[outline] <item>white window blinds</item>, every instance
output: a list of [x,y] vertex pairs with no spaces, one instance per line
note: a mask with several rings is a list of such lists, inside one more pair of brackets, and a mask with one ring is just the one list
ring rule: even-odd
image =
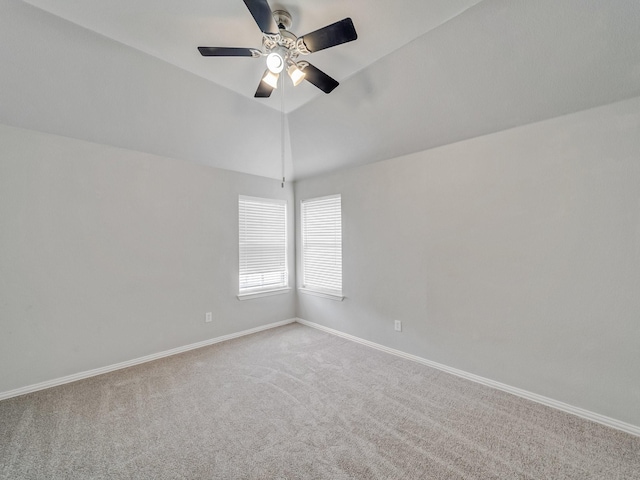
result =
[[302,252],[303,288],[315,291],[333,294],[342,295],[342,242],[341,219],[341,195],[331,196],[306,200],[301,202],[302,240]]
[[286,226],[286,201],[240,196],[239,203],[239,293],[258,292],[288,287]]

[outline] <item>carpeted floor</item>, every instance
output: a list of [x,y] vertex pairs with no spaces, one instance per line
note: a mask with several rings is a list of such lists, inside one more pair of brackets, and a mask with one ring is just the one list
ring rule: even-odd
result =
[[293,324],[142,365],[0,402],[0,478],[7,479],[468,479],[640,479],[640,438],[635,437],[421,365],[297,324]]

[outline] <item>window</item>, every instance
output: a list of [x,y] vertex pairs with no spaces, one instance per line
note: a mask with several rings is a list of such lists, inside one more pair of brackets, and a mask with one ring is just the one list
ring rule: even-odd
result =
[[286,210],[286,201],[240,196],[239,201],[239,293],[238,298],[242,299],[265,294],[280,293],[288,289]]
[[341,214],[341,195],[330,196],[306,200],[301,202],[302,241],[302,291],[342,300],[342,247]]

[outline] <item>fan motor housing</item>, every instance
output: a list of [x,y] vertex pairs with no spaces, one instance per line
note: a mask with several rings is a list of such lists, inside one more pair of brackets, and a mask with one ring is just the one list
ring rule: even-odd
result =
[[279,35],[263,35],[263,45],[266,51],[270,52],[279,47],[283,47],[289,51],[289,57],[292,58],[297,56],[296,46],[297,38],[289,29],[292,24],[292,17],[286,10],[277,10],[273,12],[273,17],[279,29]]

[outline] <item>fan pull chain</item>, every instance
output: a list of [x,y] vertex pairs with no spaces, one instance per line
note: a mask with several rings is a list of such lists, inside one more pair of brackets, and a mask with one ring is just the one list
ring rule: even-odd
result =
[[281,188],[284,188],[285,178],[285,114],[284,110],[285,108],[284,91],[285,83],[284,79],[284,75],[280,75],[281,85],[281,145],[282,179]]

